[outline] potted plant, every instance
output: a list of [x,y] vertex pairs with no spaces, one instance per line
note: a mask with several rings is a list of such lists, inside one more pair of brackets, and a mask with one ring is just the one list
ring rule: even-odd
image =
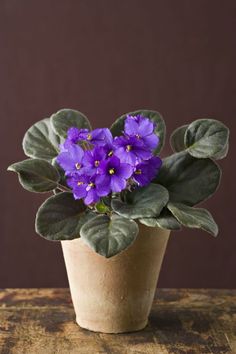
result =
[[88,119],[80,112],[64,108],[53,115],[34,124],[26,133],[23,140],[23,148],[28,159],[12,164],[8,169],[17,173],[21,184],[28,191],[41,193],[54,192],[41,206],[36,217],[36,232],[47,240],[61,241],[77,322],[81,327],[100,332],[116,333],[140,330],[146,326],[153,299],[159,273],[169,236],[171,230],[180,230],[181,226],[202,229],[216,237],[218,228],[211,214],[205,209],[194,206],[208,198],[217,190],[221,176],[221,171],[215,160],[225,157],[228,150],[229,129],[219,121],[211,119],[200,119],[176,129],[171,136],[170,142],[174,153],[162,160],[159,156],[165,140],[165,122],[158,112],[147,110],[140,110],[123,115],[114,122],[110,129],[92,129]]

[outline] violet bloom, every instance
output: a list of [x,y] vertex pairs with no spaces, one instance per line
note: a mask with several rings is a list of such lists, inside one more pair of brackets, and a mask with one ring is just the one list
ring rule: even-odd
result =
[[67,181],[68,186],[72,188],[74,198],[77,199],[82,199],[82,197],[84,202],[87,206],[88,205],[98,202],[101,196],[104,196],[109,194],[110,190],[109,186],[103,185],[105,186],[101,186],[97,184],[96,179],[97,179],[96,175],[92,176],[82,175],[75,175],[73,176],[68,178]]
[[85,151],[84,159],[83,161],[85,168],[86,174],[92,175],[97,173],[97,170],[102,160],[105,160],[107,153],[106,155],[106,150],[101,146],[94,146],[96,147],[92,150],[89,150]]
[[67,132],[67,137],[63,145],[62,146],[62,152],[64,147],[64,151],[72,144],[77,144],[79,141],[84,140],[85,140],[87,135],[89,131],[88,129],[79,129],[75,127],[71,127],[73,128],[69,128]]
[[151,151],[145,146],[144,146],[143,142],[136,137],[128,137],[130,136],[125,137],[121,136],[114,139],[114,144],[116,148],[115,152],[115,156],[120,157],[118,158],[122,161],[120,162],[128,163],[133,166],[134,166],[139,162],[142,160],[146,160],[150,158],[152,155]]
[[149,184],[156,176],[162,164],[162,160],[158,157],[153,157],[148,160],[144,161],[137,165],[133,174],[132,178],[137,182],[139,186],[145,186]]
[[80,146],[76,145],[70,145],[66,151],[62,151],[57,157],[56,159],[58,163],[63,169],[64,170],[66,175],[72,174],[76,172],[80,174],[83,170],[83,164],[84,152],[82,148]]
[[86,138],[85,140],[92,144],[101,146],[112,141],[112,136],[110,130],[107,128],[97,128],[99,129],[91,130],[93,131],[87,133]]
[[126,135],[130,136],[134,136],[145,144],[146,147],[152,150],[156,148],[159,142],[159,138],[158,137],[154,132],[154,128],[155,128],[154,124],[149,118],[143,117],[139,115],[137,116],[133,116],[127,115],[127,117],[125,121],[125,126],[124,130]]
[[111,157],[111,158],[105,161],[102,161],[98,170],[99,173],[96,180],[98,185],[100,186],[100,188],[108,187],[110,191],[115,192],[121,192],[122,190],[126,188],[127,180],[132,174],[133,170],[132,166],[126,163],[121,163],[118,157],[114,156]]

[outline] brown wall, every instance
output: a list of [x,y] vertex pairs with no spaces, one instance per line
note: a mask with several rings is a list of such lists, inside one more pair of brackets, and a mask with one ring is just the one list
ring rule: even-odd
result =
[[[73,108],[81,110],[90,118],[94,126],[109,126],[116,117],[125,112],[143,107],[159,110],[165,118],[169,133],[178,126],[197,118],[210,117],[222,120],[233,131],[235,127],[236,98],[235,86],[236,56],[235,35],[236,1],[208,0],[127,0],[123,1],[113,0],[1,0],[0,5],[0,107],[1,125],[0,134],[1,150],[1,200],[0,271],[0,287],[38,287],[65,286],[67,282],[60,245],[48,242],[37,236],[34,231],[34,215],[45,196],[28,193],[19,186],[16,176],[5,171],[8,164],[25,158],[20,144],[25,130],[36,121],[47,116],[61,108]],[[236,258],[235,215],[235,140],[231,134],[231,147],[229,157],[220,163],[224,171],[222,184],[217,195],[205,204],[212,212],[220,227],[220,233],[217,240],[201,231],[185,230],[180,233],[173,233],[168,248],[160,281],[160,287],[236,287]],[[167,145],[164,154],[170,153]]]

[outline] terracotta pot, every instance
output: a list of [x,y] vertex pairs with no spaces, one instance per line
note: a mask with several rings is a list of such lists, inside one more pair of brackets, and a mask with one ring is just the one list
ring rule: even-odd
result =
[[70,241],[62,241],[62,246],[69,282],[73,302],[75,310],[77,323],[83,328],[98,332],[111,333],[118,333],[135,331],[143,329],[147,324],[161,266],[170,232],[159,228],[150,228],[140,224],[140,229],[139,234],[136,240],[129,248],[117,255],[108,259],[97,254],[86,245],[81,239],[77,239]]

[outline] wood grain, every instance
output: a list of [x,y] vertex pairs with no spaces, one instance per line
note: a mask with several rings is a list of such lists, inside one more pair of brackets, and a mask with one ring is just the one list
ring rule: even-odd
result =
[[53,353],[71,354],[75,353],[88,354],[106,353],[119,354],[164,354],[171,353],[175,354],[236,353],[236,290],[206,290],[164,289],[158,290],[151,314],[149,324],[143,331],[129,334],[109,335],[90,332],[79,328],[74,321],[74,314],[69,289],[8,289],[0,291],[0,354],[6,354],[10,353],[17,354],[44,354]]

